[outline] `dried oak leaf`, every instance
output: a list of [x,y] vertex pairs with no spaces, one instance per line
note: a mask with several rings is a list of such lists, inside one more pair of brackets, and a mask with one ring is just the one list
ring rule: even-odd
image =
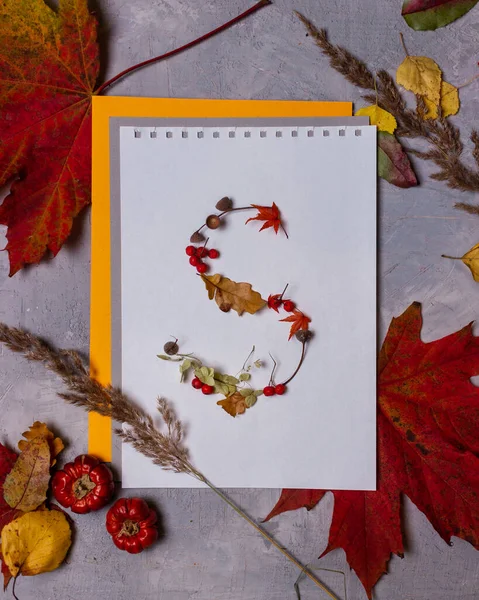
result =
[[477,4],[477,0],[405,0],[402,9],[402,15],[409,26],[415,30],[434,30],[438,28],[443,27],[461,17]]
[[5,500],[3,490],[5,479],[12,469],[17,459],[17,454],[0,443],[0,536],[1,538],[1,533],[4,526],[18,516],[19,512],[11,507]]
[[[445,81],[441,81],[441,95],[440,99],[441,113],[442,118],[457,114],[460,106],[459,95],[459,90],[453,85]],[[438,105],[433,102],[426,97],[423,97],[427,111],[422,118],[427,119],[437,119],[439,114]]]
[[55,256],[70,233],[73,218],[90,202],[91,156],[91,102],[99,70],[96,19],[88,12],[87,0],[60,0],[57,13],[42,0],[3,0],[0,4],[0,187],[15,178],[10,193],[0,207],[0,224],[6,225],[11,276],[28,263],[38,263],[48,248]]
[[240,414],[244,414],[247,407],[246,402],[246,398],[239,392],[237,392],[219,401],[218,400],[217,405],[221,406],[227,413],[233,417],[235,417]]
[[253,290],[251,284],[243,282],[238,283],[231,280],[218,274],[210,276],[202,275],[208,294],[210,300],[214,299],[219,308],[225,312],[231,309],[235,310],[240,316],[245,312],[253,314],[264,307],[266,303],[258,292]]
[[399,66],[396,73],[396,80],[398,84],[418,95],[426,97],[435,104],[438,105],[440,101],[440,96],[442,76],[441,70],[435,61],[427,57],[421,56],[412,56],[408,55]]
[[10,507],[23,512],[33,511],[45,501],[50,477],[50,470],[51,454],[48,440],[42,437],[36,437],[30,441],[18,457],[12,469],[5,479],[3,488],[5,500]]
[[62,441],[59,437],[55,437],[53,433],[48,428],[45,423],[37,421],[30,427],[30,429],[22,434],[26,439],[19,441],[18,446],[21,451],[25,450],[29,441],[40,437],[47,440],[50,448],[51,456],[51,466],[54,466],[56,462],[56,456],[64,449],[64,445]]
[[301,330],[308,330],[311,319],[303,313],[296,308],[290,316],[280,320],[282,322],[287,322],[292,323],[290,330],[289,340],[291,339],[295,333]]
[[445,255],[442,257],[456,260],[461,260],[470,270],[473,277],[474,281],[479,282],[479,244],[476,244],[467,252],[461,257],[456,257]]
[[[420,336],[422,326],[421,305],[415,302],[398,318],[393,318],[379,356],[378,441],[378,491],[358,492],[336,491],[333,518],[326,553],[337,548],[344,548],[350,566],[354,569],[370,597],[373,587],[386,569],[391,553],[402,555],[403,549],[400,516],[401,493],[406,494],[426,516],[443,539],[448,543],[452,535],[465,539],[479,549],[479,418],[479,389],[469,379],[479,373],[479,338],[472,335],[472,324],[453,334],[429,343],[423,343]],[[310,507],[325,494],[324,490],[309,491],[283,490],[280,500],[268,517],[304,506]]]
[[381,130],[378,134],[378,153],[377,157],[378,167],[378,176],[398,187],[407,188],[418,185],[417,179],[407,155],[398,141],[395,136]]
[[31,576],[55,570],[63,562],[71,544],[71,530],[69,522],[63,512],[57,511],[42,510],[28,513],[13,521],[5,527],[2,533],[2,552],[4,561],[13,577],[20,575]]
[[367,116],[370,120],[370,125],[378,127],[378,131],[384,131],[393,134],[397,126],[397,122],[395,118],[392,114],[376,105],[369,105],[371,106],[364,107],[355,112],[355,116]]
[[257,209],[258,213],[255,217],[249,218],[246,222],[246,224],[252,221],[256,220],[261,221],[265,221],[259,231],[272,227],[277,235],[280,227],[283,228],[280,216],[280,210],[274,202],[271,207],[263,206],[252,204],[251,206]]

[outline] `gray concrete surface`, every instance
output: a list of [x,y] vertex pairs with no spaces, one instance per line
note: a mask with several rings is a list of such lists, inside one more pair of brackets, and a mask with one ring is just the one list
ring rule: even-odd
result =
[[[406,27],[400,15],[401,0],[334,0],[274,0],[274,4],[227,32],[181,56],[136,73],[110,91],[119,95],[278,99],[359,99],[360,94],[329,67],[291,12],[296,8],[328,28],[332,39],[353,50],[374,68],[395,69],[403,56],[397,32],[404,31],[410,53],[427,55],[438,60],[449,82],[460,84],[477,72],[479,29],[479,7],[451,26],[434,32],[416,33]],[[104,530],[104,513],[76,518],[75,543],[67,564],[55,572],[21,580],[16,587],[20,600],[144,600],[293,600],[297,570],[211,493],[204,491],[150,490],[143,494],[162,512],[165,534],[154,550],[132,558],[114,549]],[[473,200],[473,196],[446,189],[443,184],[426,179],[431,166],[414,160],[422,184],[418,189],[402,190],[380,183],[380,313],[381,339],[392,316],[400,313],[413,299],[424,303],[424,340],[430,340],[450,332],[478,317],[479,286],[461,263],[440,259],[441,253],[462,254],[479,240],[479,220],[451,209],[457,199]],[[87,210],[75,228],[74,237],[53,261],[40,264],[9,279],[6,253],[0,254],[0,319],[45,336],[58,345],[87,351],[89,319],[89,214]],[[101,0],[99,9],[104,35],[109,37],[108,76],[132,64],[181,44],[231,18],[252,4],[249,0],[135,0]],[[479,598],[479,555],[469,544],[456,538],[451,548],[443,542],[420,512],[406,498],[403,510],[407,551],[404,560],[394,557],[375,590],[377,600],[470,600]],[[60,383],[44,369],[0,349],[0,441],[13,444],[32,419],[42,419],[58,430],[68,443],[64,460],[86,450],[86,415],[55,397]],[[272,521],[266,527],[304,563],[314,560],[326,546],[333,502],[329,494],[314,511],[289,513]],[[264,518],[279,494],[273,490],[235,490],[230,495],[255,518]],[[466,133],[478,122],[478,82],[461,91],[462,108],[456,120]],[[365,600],[365,594],[340,549],[321,560],[323,566],[346,570],[349,600]],[[322,572],[323,579],[340,594],[342,587],[341,576]],[[326,597],[311,585],[303,585],[305,600]]]

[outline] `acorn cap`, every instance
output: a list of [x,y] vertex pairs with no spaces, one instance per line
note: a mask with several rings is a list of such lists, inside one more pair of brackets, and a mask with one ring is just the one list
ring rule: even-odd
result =
[[203,242],[206,240],[205,239],[204,235],[197,231],[198,232],[193,233],[190,238],[190,242],[194,244],[198,244]]
[[230,197],[225,196],[218,201],[215,206],[217,210],[222,211],[222,212],[229,211],[233,207],[233,203]]

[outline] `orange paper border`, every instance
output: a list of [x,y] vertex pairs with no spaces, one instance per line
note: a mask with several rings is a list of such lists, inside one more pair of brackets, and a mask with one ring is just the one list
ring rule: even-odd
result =
[[[110,160],[109,121],[110,117],[188,118],[258,118],[319,117],[352,117],[352,102],[338,102],[249,100],[219,100],[151,98],[97,96],[93,98],[93,136],[92,159],[91,273],[90,338],[90,357],[91,373],[103,384],[111,383],[111,319],[110,242]],[[88,452],[107,462],[112,460],[112,428],[111,419],[91,412],[89,418],[89,435]]]

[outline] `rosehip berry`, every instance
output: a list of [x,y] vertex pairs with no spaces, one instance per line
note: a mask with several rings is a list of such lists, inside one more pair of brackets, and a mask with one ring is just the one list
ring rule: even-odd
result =
[[204,258],[208,255],[208,251],[205,247],[201,247],[197,249],[196,254],[199,258]]
[[295,303],[290,300],[285,300],[283,303],[283,307],[286,312],[293,312],[295,308]]
[[219,257],[219,253],[218,250],[214,249],[210,249],[208,253],[209,258],[212,259],[216,259]]
[[208,265],[200,261],[196,268],[198,273],[203,274],[208,270]]
[[201,389],[202,389],[202,393],[206,395],[209,395],[213,393],[214,389],[213,387],[207,384],[204,384]]
[[275,387],[275,393],[278,395],[283,395],[286,391],[286,385],[282,384],[277,384]]
[[196,389],[201,389],[203,385],[203,384],[199,378],[195,377],[192,381],[192,386]]
[[197,250],[195,246],[190,245],[188,246],[187,246],[185,250],[187,255],[190,256],[191,256],[195,255]]
[[266,386],[263,390],[264,395],[268,397],[271,396],[275,395],[275,387],[271,386]]
[[190,257],[189,261],[190,265],[195,266],[195,267],[200,263],[200,259],[195,255],[194,255]]

